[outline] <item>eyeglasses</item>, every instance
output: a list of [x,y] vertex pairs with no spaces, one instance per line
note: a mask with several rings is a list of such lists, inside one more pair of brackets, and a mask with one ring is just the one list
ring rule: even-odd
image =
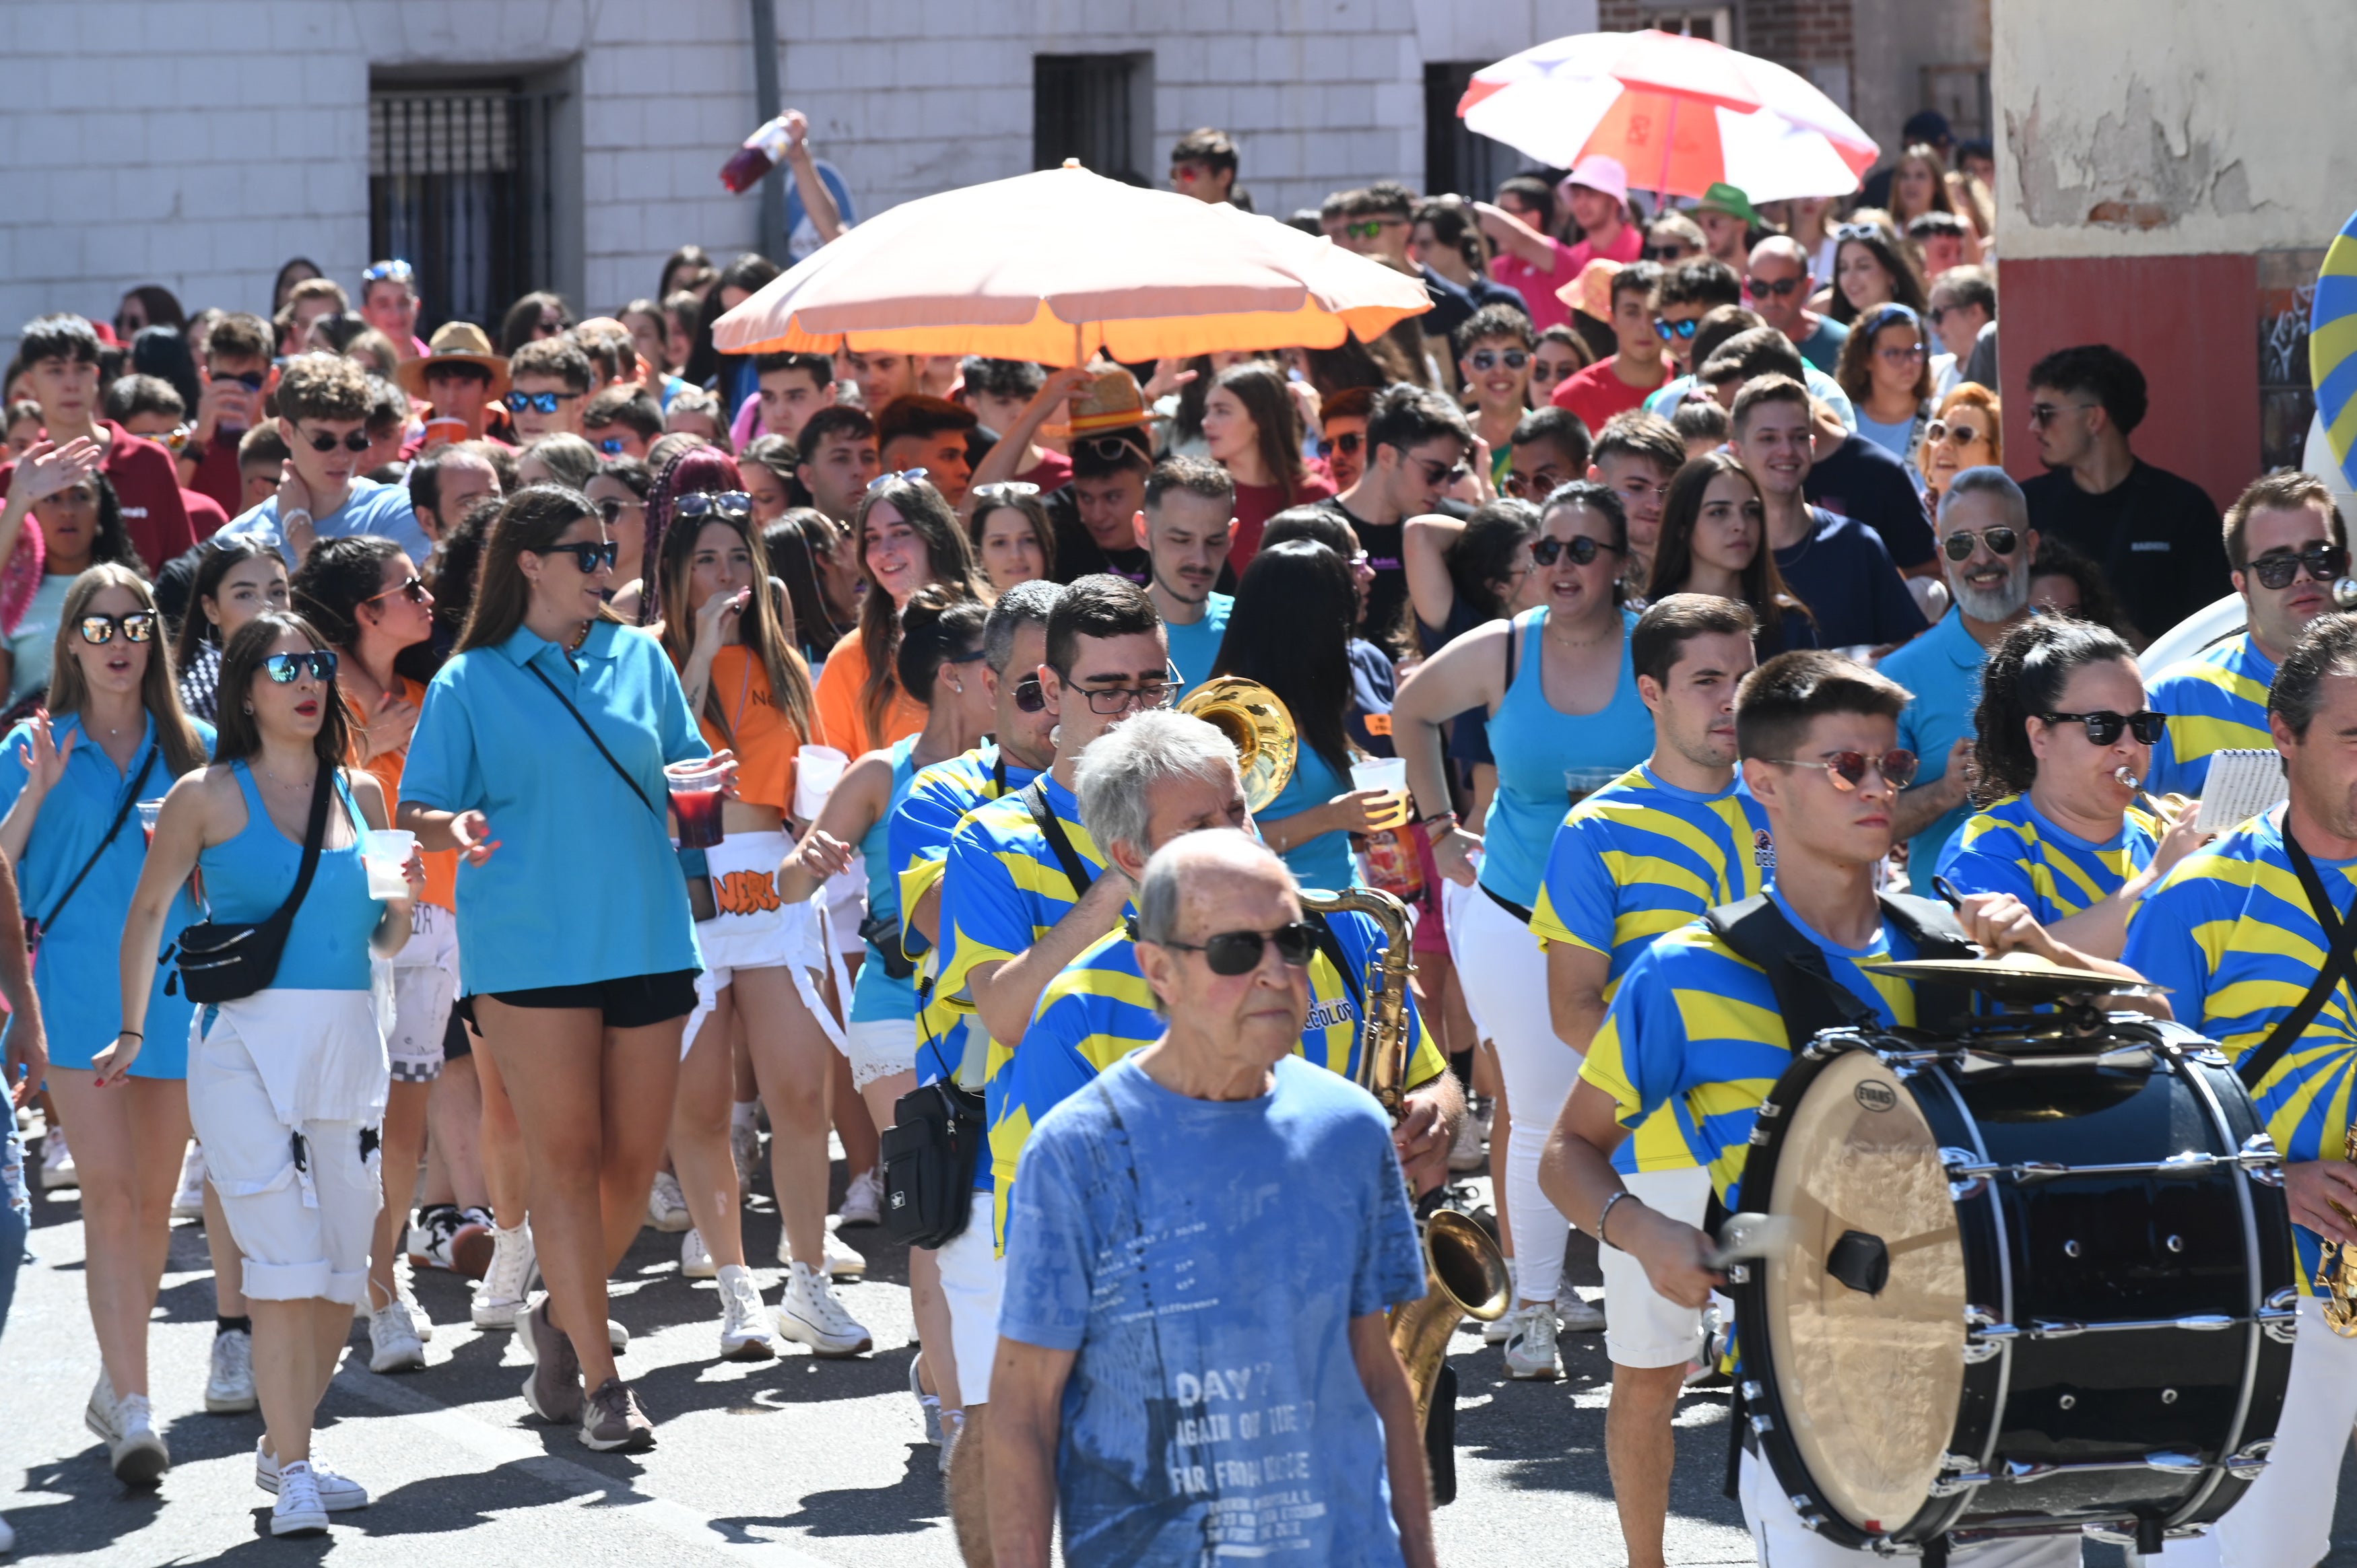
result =
[[1505,479],[1504,487],[1509,496],[1524,499],[1542,497],[1551,492],[1562,480],[1558,472],[1551,467],[1528,476],[1510,470]]
[[929,476],[929,469],[920,467],[881,474],[866,485],[866,491],[872,492],[888,484],[899,481],[913,483],[927,479]]
[[1578,535],[1567,541],[1543,538],[1533,541],[1531,550],[1533,560],[1540,566],[1552,566],[1560,556],[1567,556],[1572,564],[1582,566],[1591,564],[1603,553],[1623,553],[1620,548],[1587,536]]
[[1698,317],[1673,322],[1657,317],[1652,324],[1657,335],[1665,344],[1674,340],[1692,340],[1699,325]]
[[975,487],[970,491],[978,500],[990,505],[1011,504],[1021,499],[1038,496],[1041,487],[1032,482],[1009,480]]
[[1182,678],[1174,664],[1167,664],[1164,681],[1146,682],[1136,687],[1081,688],[1072,684],[1068,675],[1065,679],[1067,687],[1085,696],[1092,713],[1101,716],[1117,715],[1134,707],[1143,710],[1159,709],[1169,706],[1182,690]]
[[1921,361],[1925,357],[1925,348],[1920,343],[1880,347],[1876,350],[1877,356],[1887,363],[1899,364]]
[[2298,553],[2270,553],[2251,563],[2249,568],[2265,588],[2280,589],[2289,586],[2301,568],[2315,582],[2330,582],[2346,574],[2350,561],[2350,552],[2337,545],[2319,544]]
[[1018,711],[1028,714],[1036,714],[1044,710],[1045,704],[1044,694],[1038,676],[1025,676],[1014,688],[1013,699]]
[[502,399],[511,411],[520,413],[529,409],[544,414],[554,414],[562,403],[583,397],[587,393],[568,392],[527,392],[511,391]]
[[1986,544],[1991,553],[2000,557],[2010,556],[2018,547],[2020,538],[2011,527],[1997,526],[1977,533],[1966,530],[1946,535],[1941,546],[1949,561],[1962,563],[1971,558],[1977,544]]
[[135,611],[121,617],[93,614],[84,616],[78,621],[78,632],[84,643],[102,647],[112,641],[118,627],[128,643],[142,644],[152,641],[158,618],[152,611]]
[[1437,460],[1421,458],[1410,458],[1423,470],[1426,482],[1434,487],[1453,485],[1465,478],[1469,471],[1462,461],[1453,466],[1444,466]]
[[414,269],[409,263],[398,259],[374,263],[365,269],[361,274],[363,285],[379,281],[393,281],[407,284],[414,280]]
[[2082,403],[2058,405],[2045,403],[2035,403],[2030,405],[2028,412],[2028,423],[2032,429],[2041,429],[2067,410],[2084,411],[2100,405],[2093,403]]
[[242,386],[249,392],[260,392],[266,378],[262,372],[250,371],[232,374],[212,372],[211,379],[216,381],[227,381]]
[[1970,446],[1981,440],[1986,433],[1972,425],[1934,419],[1926,425],[1925,435],[1927,442],[1935,445],[1952,439],[1960,445]]
[[1317,931],[1306,922],[1294,922],[1269,931],[1240,930],[1214,934],[1200,944],[1166,940],[1154,944],[1175,950],[1200,952],[1211,972],[1225,978],[1249,974],[1259,967],[1265,949],[1273,945],[1281,961],[1289,968],[1306,968],[1318,949]]
[[1495,351],[1478,349],[1468,356],[1469,363],[1475,371],[1487,371],[1495,368],[1501,362],[1508,370],[1523,370],[1528,363],[1531,356],[1522,349]]
[[404,596],[413,604],[424,604],[429,596],[421,578],[413,573],[403,584],[366,597],[361,603],[372,603],[397,594]]
[[608,540],[603,542],[585,542],[554,544],[544,551],[531,552],[546,556],[564,554],[571,556],[584,575],[594,575],[601,566],[611,568],[618,560],[619,545]]
[[1836,242],[1874,240],[1883,238],[1883,232],[1876,224],[1853,222],[1837,225],[1832,232]]
[[1337,451],[1346,456],[1356,455],[1364,444],[1363,432],[1346,432],[1331,437],[1321,437],[1317,444],[1318,454],[1322,457],[1331,457]]
[[673,511],[678,518],[691,519],[716,516],[743,519],[750,517],[751,502],[748,493],[739,490],[722,492],[689,492],[674,498]]
[[193,430],[193,425],[183,423],[170,431],[147,437],[177,454],[184,450]]
[[1937,306],[1928,307],[1924,314],[1925,318],[1933,328],[1939,328],[1943,322],[1945,316],[1959,307],[1952,306]]
[[1374,239],[1387,227],[1405,226],[1407,220],[1394,216],[1347,222],[1342,226],[1344,233],[1351,237],[1367,240]]
[[1794,276],[1771,281],[1756,277],[1747,277],[1744,287],[1755,297],[1767,296],[1781,298],[1802,287],[1803,280]]
[[1696,253],[1695,249],[1689,245],[1678,243],[1666,245],[1645,245],[1641,250],[1641,259],[1656,263],[1682,261]]
[[2157,745],[2164,734],[2168,714],[2145,709],[2126,716],[2108,710],[2085,713],[2048,713],[2038,716],[2051,726],[2075,722],[2083,725],[2089,743],[2098,746],[2112,746],[2125,731],[2131,732],[2138,742],[2147,746]]
[[609,528],[614,526],[626,510],[643,510],[645,502],[637,500],[627,501],[608,498],[596,502],[603,521]]
[[608,456],[619,456],[624,452],[626,445],[626,438],[618,436],[600,438],[595,442],[596,449]]
[[325,431],[314,431],[305,435],[306,442],[315,452],[322,454],[332,452],[339,446],[353,453],[365,452],[371,444],[365,429],[350,431],[340,437]]
[[314,650],[307,653],[283,653],[267,656],[260,661],[259,668],[274,684],[291,684],[307,671],[313,680],[325,683],[334,679],[339,664],[338,654],[332,650]]
[[1913,751],[1896,747],[1878,757],[1854,751],[1836,752],[1825,760],[1776,759],[1787,766],[1824,768],[1836,791],[1847,793],[1857,789],[1868,770],[1876,771],[1893,790],[1905,790],[1915,778],[1919,761]]

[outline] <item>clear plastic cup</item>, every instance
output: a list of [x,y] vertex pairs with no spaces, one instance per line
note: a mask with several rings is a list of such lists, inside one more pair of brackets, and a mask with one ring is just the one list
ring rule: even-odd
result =
[[363,834],[361,846],[370,897],[380,899],[410,896],[411,892],[404,870],[416,843],[414,832],[399,830],[371,830]]
[[1373,757],[1353,761],[1351,770],[1353,789],[1359,790],[1380,789],[1390,793],[1394,797],[1371,814],[1372,825],[1380,829],[1405,825],[1410,812],[1410,803],[1406,761],[1398,757]]
[[1576,805],[1588,795],[1617,779],[1627,770],[1615,768],[1581,768],[1564,769],[1564,775],[1569,805]]
[[164,802],[162,797],[137,801],[136,808],[146,845],[151,847],[156,828]]
[[815,820],[829,795],[847,768],[850,758],[841,750],[822,745],[803,745],[797,753],[796,779],[793,816],[805,823]]
[[722,843],[721,791],[727,776],[727,764],[701,758],[671,764],[664,768],[666,785],[678,828],[679,845],[683,848],[709,849]]

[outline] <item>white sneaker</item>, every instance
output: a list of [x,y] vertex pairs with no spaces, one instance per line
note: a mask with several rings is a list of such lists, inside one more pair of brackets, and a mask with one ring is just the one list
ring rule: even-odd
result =
[[1509,1378],[1525,1380],[1553,1380],[1560,1375],[1556,1351],[1556,1325],[1555,1313],[1541,1306],[1525,1310],[1514,1337],[1507,1341],[1503,1355]]
[[1448,1168],[1451,1173],[1465,1174],[1483,1169],[1488,1162],[1487,1142],[1490,1127],[1489,1113],[1469,1103],[1456,1132],[1448,1159]]
[[837,1217],[842,1227],[872,1226],[880,1224],[882,1194],[880,1173],[874,1168],[852,1176]]
[[382,1374],[423,1370],[426,1364],[424,1349],[405,1305],[398,1299],[371,1313],[370,1323],[371,1349],[370,1370]]
[[[309,1466],[312,1481],[326,1512],[347,1511],[367,1507],[370,1498],[364,1487],[314,1459]],[[267,1434],[258,1439],[255,1454],[255,1483],[261,1489],[274,1496],[282,1494],[282,1470],[274,1455],[267,1452]]]
[[242,1330],[231,1329],[217,1333],[211,1346],[209,1375],[205,1394],[205,1409],[211,1413],[241,1413],[256,1410],[258,1402],[253,1376],[251,1334]]
[[723,1267],[716,1273],[723,1315],[721,1332],[722,1359],[756,1360],[772,1359],[777,1351],[759,1291],[748,1268],[740,1264]]
[[757,1122],[731,1120],[730,1143],[741,1196],[751,1191],[760,1167],[760,1144]]
[[853,1319],[834,1297],[829,1279],[800,1263],[791,1264],[785,1298],[777,1311],[777,1327],[782,1337],[810,1346],[815,1355],[826,1358],[852,1357],[873,1348],[870,1332]]
[[693,1279],[711,1279],[716,1277],[716,1266],[698,1230],[692,1227],[683,1236],[681,1250],[681,1273],[683,1277]]
[[475,1327],[485,1329],[514,1329],[535,1272],[535,1252],[528,1221],[511,1230],[493,1230],[493,1255],[483,1277],[475,1287],[468,1316]]
[[200,1220],[203,1217],[203,1187],[205,1179],[205,1162],[200,1144],[191,1138],[187,1146],[178,1187],[171,1205],[170,1218],[175,1220]]
[[909,1391],[919,1404],[923,1429],[923,1440],[926,1444],[939,1447],[945,1445],[943,1417],[939,1395],[924,1392],[921,1380],[922,1354],[921,1349],[911,1359],[909,1367]]
[[110,1466],[118,1479],[132,1487],[148,1487],[156,1484],[172,1465],[168,1448],[153,1428],[150,1401],[146,1395],[125,1395],[114,1402],[114,1434],[109,1441]]
[[864,1255],[842,1241],[834,1232],[827,1231],[823,1238],[823,1259],[825,1273],[830,1279],[854,1281],[863,1278],[867,1269],[867,1261]]
[[309,1463],[298,1461],[285,1466],[280,1472],[276,1501],[272,1511],[271,1530],[274,1536],[284,1536],[325,1533],[329,1517]]
[[649,1197],[647,1223],[659,1231],[675,1233],[688,1229],[693,1222],[676,1176],[670,1172],[658,1172],[654,1176]]
[[80,1187],[78,1172],[62,1127],[52,1124],[44,1134],[40,1185],[44,1192]]
[[433,1325],[426,1312],[415,1298],[410,1278],[403,1273],[396,1262],[394,1273],[396,1299],[407,1311],[411,1320],[413,1330],[421,1343],[430,1343],[433,1337]]
[[1510,1306],[1506,1312],[1481,1326],[1481,1336],[1485,1344],[1501,1344],[1511,1339],[1518,1330],[1525,1310],[1518,1306]]
[[1607,1326],[1605,1314],[1600,1304],[1587,1301],[1566,1283],[1554,1304],[1560,1330],[1565,1333],[1599,1332]]

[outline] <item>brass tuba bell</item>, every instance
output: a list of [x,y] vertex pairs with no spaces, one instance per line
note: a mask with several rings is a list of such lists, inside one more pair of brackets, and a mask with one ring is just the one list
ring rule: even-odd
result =
[[1222,733],[1236,747],[1247,805],[1254,814],[1263,811],[1281,794],[1295,770],[1299,744],[1294,721],[1282,700],[1265,685],[1231,675],[1213,679],[1184,696],[1177,711],[1202,719]]

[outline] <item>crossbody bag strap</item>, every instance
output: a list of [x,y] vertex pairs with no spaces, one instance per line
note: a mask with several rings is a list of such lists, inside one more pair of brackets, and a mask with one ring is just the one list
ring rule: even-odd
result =
[[1073,886],[1075,899],[1086,892],[1092,884],[1092,878],[1072,847],[1060,822],[1048,802],[1045,793],[1043,774],[1020,792],[1028,812],[1042,833]]
[[105,834],[46,916],[33,922],[34,930],[45,930],[54,926],[56,919],[120,833],[139,798],[151,773],[158,753],[158,746],[152,744],[135,779],[132,780]]
[[323,762],[317,773],[298,874],[293,888],[285,901],[263,923],[264,928],[276,931],[282,943],[311,885],[322,853],[328,806],[337,793],[338,769]]
[[573,702],[535,665],[528,661],[522,666],[545,686],[574,719],[608,766],[650,811],[667,822],[667,817],[647,796],[639,784],[619,762]]
[[2286,851],[2320,928],[2328,934],[2329,954],[2301,1001],[2276,1025],[2261,1046],[2244,1058],[2236,1069],[2237,1077],[2254,1092],[2276,1063],[2301,1036],[2333,993],[2345,980],[2357,985],[2357,976],[2352,973],[2352,957],[2357,957],[2357,919],[2341,920],[2308,854],[2292,835],[2287,820],[2282,835]]

